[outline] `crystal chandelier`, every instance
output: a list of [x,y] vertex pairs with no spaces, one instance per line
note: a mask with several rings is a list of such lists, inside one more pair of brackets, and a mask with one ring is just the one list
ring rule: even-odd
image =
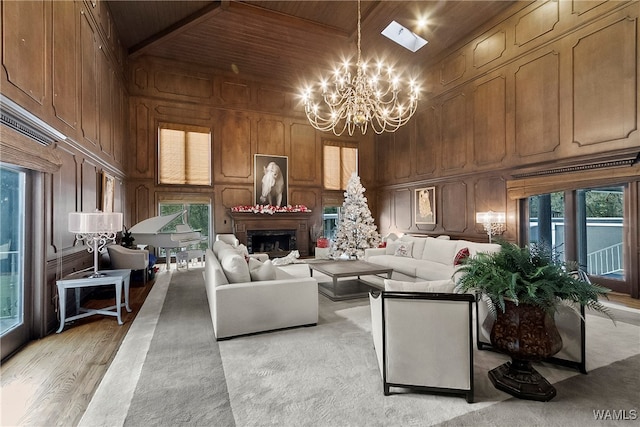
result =
[[408,87],[404,88],[407,94],[401,97],[403,80],[391,67],[381,62],[374,66],[369,66],[361,57],[361,25],[360,0],[358,1],[357,44],[357,61],[355,67],[355,75],[352,75],[351,67],[348,61],[336,68],[332,77],[304,90],[302,96],[307,117],[313,127],[324,132],[331,131],[338,137],[346,131],[351,137],[356,128],[360,128],[362,135],[366,133],[369,125],[375,133],[393,132],[408,122],[416,110],[420,88],[414,80],[408,81]]

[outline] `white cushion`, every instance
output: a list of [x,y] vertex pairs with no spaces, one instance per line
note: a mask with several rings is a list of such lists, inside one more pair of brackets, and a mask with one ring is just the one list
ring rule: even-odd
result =
[[399,242],[393,246],[397,247],[396,248],[394,252],[394,256],[408,257],[412,257],[413,243],[414,242],[406,242],[402,241],[404,242]]
[[[492,253],[497,252],[501,250],[501,245],[494,243],[480,243],[472,242],[464,240],[457,240],[458,243],[456,252],[465,247],[469,248],[470,257],[474,257],[476,254],[481,252],[486,253]],[[454,256],[455,259],[455,253]]]
[[250,258],[248,264],[250,276],[252,281],[257,281],[276,280],[276,272],[275,268],[270,260],[266,260],[265,262],[261,262],[254,258]]
[[454,258],[457,251],[458,241],[454,240],[445,240],[428,237],[426,240],[425,247],[422,255],[422,259],[428,260],[447,265],[453,265]]
[[220,251],[224,249],[228,249],[232,248],[232,246],[225,242],[221,240],[216,240],[213,245],[212,248],[214,255],[219,256]]
[[439,239],[446,240],[450,240],[450,236],[448,235],[440,235],[436,238]]
[[401,281],[388,279],[384,279],[385,289],[387,291],[422,292],[445,293],[453,293],[455,286],[454,281],[450,280],[421,281],[419,282]]
[[241,283],[250,282],[251,280],[248,264],[244,257],[237,253],[235,249],[231,248],[232,249],[224,249],[220,251],[219,256],[220,263],[229,283]]
[[400,239],[402,241],[409,242],[413,242],[412,257],[416,259],[421,259],[424,248],[426,241],[425,237],[416,237],[407,235],[403,235]]

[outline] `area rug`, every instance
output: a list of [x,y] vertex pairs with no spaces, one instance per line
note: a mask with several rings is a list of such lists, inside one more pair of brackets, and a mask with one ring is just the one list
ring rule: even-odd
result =
[[[117,410],[110,401],[121,392],[100,385],[80,425],[168,425],[263,426],[411,426],[444,425],[577,426],[604,425],[596,416],[609,417],[605,425],[624,425],[630,421],[614,421],[613,417],[631,417],[639,411],[638,387],[640,377],[640,312],[632,310],[622,313],[616,326],[609,320],[593,315],[587,317],[587,376],[570,369],[544,364],[535,366],[558,389],[557,397],[546,403],[519,400],[495,389],[488,379],[487,372],[507,360],[502,354],[486,351],[474,351],[475,404],[468,404],[463,398],[432,394],[400,393],[385,397],[371,337],[369,307],[367,299],[333,302],[319,295],[320,318],[317,326],[284,330],[236,338],[218,343],[214,339],[202,280],[197,271],[173,273],[156,326],[147,321],[147,328],[155,329],[135,385],[123,388],[133,390],[127,403],[121,402]],[[95,416],[110,405],[113,413]],[[111,367],[102,383],[110,381]],[[117,375],[130,375],[122,369]],[[127,356],[133,361],[140,356]]]

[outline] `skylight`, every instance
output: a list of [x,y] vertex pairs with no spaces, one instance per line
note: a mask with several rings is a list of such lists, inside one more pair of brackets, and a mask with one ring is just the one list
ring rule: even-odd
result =
[[415,52],[428,43],[427,41],[395,21],[393,21],[380,33],[400,45],[408,49],[413,52]]

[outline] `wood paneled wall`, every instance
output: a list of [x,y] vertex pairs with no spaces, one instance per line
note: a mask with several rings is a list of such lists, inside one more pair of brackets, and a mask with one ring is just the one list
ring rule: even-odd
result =
[[[117,39],[107,4],[103,1],[43,1],[21,2],[3,1],[1,5],[2,39],[2,75],[0,79],[2,94],[64,135],[67,140],[60,140],[50,147],[39,146],[43,153],[52,151],[62,166],[44,179],[44,194],[46,254],[46,278],[36,284],[43,303],[42,324],[36,326],[36,336],[41,336],[57,327],[55,279],[78,269],[91,266],[93,261],[85,246],[76,245],[74,237],[68,230],[68,213],[75,211],[92,211],[102,208],[101,195],[102,175],[105,171],[116,178],[114,211],[123,211],[125,169],[125,147],[128,129],[128,96],[124,79],[124,52]],[[2,139],[13,137],[11,132],[2,132]],[[23,155],[27,158],[33,155],[26,147]],[[13,141],[2,141],[4,145]]]
[[[228,212],[232,206],[252,204],[254,192],[254,154],[288,156],[289,205],[303,204],[314,211],[310,224],[321,225],[321,206],[329,200],[343,200],[342,192],[324,192],[322,185],[322,145],[324,138],[335,140],[340,138],[319,133],[309,125],[299,101],[297,89],[277,86],[253,77],[218,73],[194,64],[184,64],[153,57],[141,57],[130,65],[130,131],[127,193],[134,195],[129,200],[130,224],[155,215],[159,199],[171,199],[177,193],[195,198],[205,195],[213,201],[214,233],[232,233],[232,222]],[[212,185],[198,187],[157,185],[157,129],[160,122],[196,125],[211,128],[212,142]],[[373,185],[375,178],[373,136],[342,138],[347,141],[358,141],[360,173],[363,185]]]
[[[638,127],[638,19],[640,2],[579,1],[575,0],[517,4],[425,69],[426,87],[420,110],[407,126],[396,133],[376,137],[378,176],[378,220],[382,231],[443,234],[481,239],[487,239],[481,225],[475,223],[475,211],[495,210],[507,212],[507,240],[518,240],[518,202],[507,197],[506,183],[522,174],[544,174],[553,169],[564,171],[578,168],[571,176],[579,177],[581,168],[588,169],[595,163],[634,157],[640,150]],[[414,189],[436,185],[437,224],[416,226],[414,219]],[[557,178],[548,173],[549,183]]]

